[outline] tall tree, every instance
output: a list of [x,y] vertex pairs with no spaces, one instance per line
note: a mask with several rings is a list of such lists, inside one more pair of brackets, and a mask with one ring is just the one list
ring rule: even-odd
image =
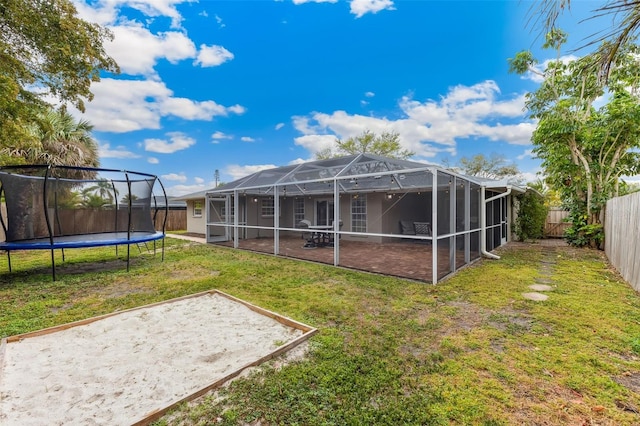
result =
[[[619,54],[624,54],[623,46],[634,41],[640,31],[640,0],[607,0],[601,2],[601,6],[594,8],[592,18],[584,21],[585,25],[593,24],[595,18],[609,17],[610,29],[595,29],[593,34],[588,38],[584,46],[599,46],[594,54],[598,67],[598,74],[599,78],[606,81],[609,77],[611,69]],[[558,19],[565,11],[571,11],[572,0],[543,0],[532,4],[530,11],[530,23],[537,27],[543,34],[547,34],[558,29],[557,24]]]
[[397,159],[406,159],[414,155],[415,153],[402,148],[398,132],[384,132],[379,135],[367,130],[360,135],[343,140],[335,139],[336,147],[333,149],[329,148],[315,154],[317,159],[326,159],[362,153],[370,153]]
[[105,28],[84,21],[77,16],[77,11],[70,0],[1,0],[0,5],[0,147],[10,147],[25,146],[36,142],[27,129],[37,114],[47,107],[46,99],[53,98],[63,103],[71,103],[84,112],[84,100],[91,100],[90,83],[99,80],[101,70],[118,72],[117,63],[104,52],[103,42],[112,36]]
[[[621,47],[605,84],[599,77],[599,55],[595,53],[569,63],[564,63],[558,60],[551,62],[542,74],[544,80],[539,89],[528,95],[526,104],[530,117],[539,120],[532,137],[535,153],[541,160],[549,184],[559,192],[564,203],[572,212],[574,242],[579,245],[599,245],[602,241],[602,226],[606,201],[619,193],[620,176],[637,174],[640,170],[640,159],[637,151],[640,146],[640,102],[636,91],[640,84],[640,62],[638,58],[640,51],[637,45],[628,44]],[[510,60],[510,70],[518,73],[537,72],[533,65],[536,61],[529,52],[521,52]],[[567,36],[558,31],[547,40],[547,45],[559,50]],[[597,109],[595,102],[600,99],[607,99],[606,103]]]
[[460,159],[457,167],[464,174],[486,178],[495,179],[501,179],[506,178],[516,180],[520,180],[520,172],[516,164],[508,162],[505,157],[494,153],[487,157],[482,154],[478,154],[470,158],[464,157]]
[[7,147],[2,148],[1,152],[8,154],[18,163],[79,166],[84,167],[95,167],[99,166],[98,146],[91,133],[93,127],[87,120],[76,121],[74,117],[66,111],[50,109],[38,115],[28,128],[31,139],[35,142],[27,146]]

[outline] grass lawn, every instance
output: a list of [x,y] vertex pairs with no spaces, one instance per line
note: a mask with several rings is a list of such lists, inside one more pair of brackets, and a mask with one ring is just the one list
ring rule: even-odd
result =
[[[6,256],[0,260],[0,336],[7,336],[215,288],[320,329],[320,333],[311,339],[307,357],[276,368],[274,362],[255,370],[249,377],[236,380],[213,396],[205,397],[166,416],[158,424],[284,424],[288,425],[403,424],[512,424],[623,425],[640,424],[640,298],[607,264],[603,252],[558,248],[549,265],[539,245],[515,246],[501,250],[501,261],[484,260],[436,286],[302,262],[167,239],[166,259],[139,254],[135,249],[129,274],[123,261],[115,258],[114,248],[67,251],[67,263],[59,262],[58,281],[51,282],[48,252],[25,252],[12,254],[14,274],[7,274]],[[521,295],[542,276],[555,288],[544,303],[525,300]]]

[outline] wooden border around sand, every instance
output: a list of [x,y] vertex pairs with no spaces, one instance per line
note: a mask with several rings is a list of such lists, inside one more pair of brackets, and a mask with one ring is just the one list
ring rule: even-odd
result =
[[133,422],[134,425],[145,425],[157,420],[170,410],[182,403],[189,401],[201,396],[210,391],[219,387],[248,368],[259,365],[286,352],[307,340],[312,336],[317,333],[317,329],[252,304],[217,290],[212,290],[129,309],[56,326],[44,329],[3,338],[0,344],[0,382],[3,376],[4,357],[7,344],[62,331],[75,327],[86,325],[100,320],[130,312],[138,311],[183,300],[196,298],[209,295],[218,295],[236,303],[243,305],[256,313],[270,318],[285,326],[302,331],[301,335],[293,340],[256,360],[243,365],[225,376],[184,397],[174,401],[167,406],[147,413],[143,413],[140,419]]

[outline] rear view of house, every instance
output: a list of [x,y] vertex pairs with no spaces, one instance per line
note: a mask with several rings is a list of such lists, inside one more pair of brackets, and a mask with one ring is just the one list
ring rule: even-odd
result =
[[207,242],[223,245],[420,280],[434,283],[459,269],[506,242],[510,237],[510,225],[513,219],[512,194],[525,192],[523,188],[510,185],[505,181],[495,181],[460,175],[437,166],[367,154],[361,154],[332,159],[315,161],[261,171],[214,189],[181,197],[188,205],[188,231],[206,234]]

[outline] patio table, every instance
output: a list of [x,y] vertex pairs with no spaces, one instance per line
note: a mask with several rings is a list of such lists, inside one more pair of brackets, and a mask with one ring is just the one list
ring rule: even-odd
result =
[[312,232],[312,236],[310,241],[311,247],[322,247],[326,246],[330,244],[330,233],[325,231],[333,230],[333,225],[312,225],[308,227]]

